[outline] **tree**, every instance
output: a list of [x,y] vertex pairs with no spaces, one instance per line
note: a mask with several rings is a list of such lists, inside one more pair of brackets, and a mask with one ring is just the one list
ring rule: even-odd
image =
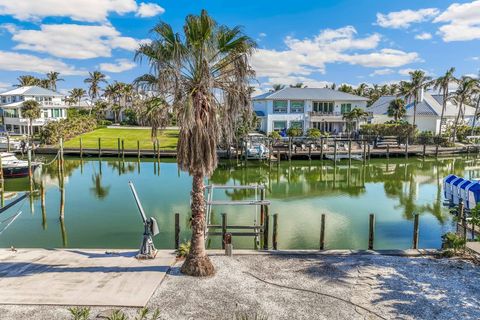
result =
[[442,76],[434,80],[434,90],[438,90],[442,95],[442,109],[441,113],[440,122],[439,136],[441,136],[442,132],[442,127],[447,104],[447,100],[449,99],[449,86],[452,82],[456,82],[457,80],[454,76],[455,68],[452,67]]
[[476,80],[470,77],[466,76],[462,76],[458,83],[458,88],[453,94],[453,99],[455,103],[458,107],[458,112],[455,120],[452,137],[452,141],[454,142],[456,138],[457,133],[458,125],[460,118],[464,119],[464,109],[463,111],[464,106],[474,91],[476,84]]
[[410,82],[406,82],[402,81],[401,84],[401,92],[405,97],[407,101],[413,100],[414,111],[413,114],[413,126],[416,126],[416,121],[417,105],[420,99],[420,92],[428,88],[430,84],[431,77],[427,76],[424,71],[420,70],[417,70],[409,72],[411,78]]
[[474,101],[475,101],[475,111],[474,116],[472,122],[472,126],[471,135],[473,136],[475,132],[475,127],[477,118],[479,117],[480,105],[480,78],[479,80],[477,77],[475,86],[473,90],[474,95],[473,95],[471,100]]
[[99,71],[95,71],[93,72],[89,72],[89,77],[87,77],[84,81],[84,83],[89,84],[88,93],[93,103],[94,103],[96,99],[100,96],[100,92],[101,90],[100,85],[103,81],[103,83],[107,83],[105,74],[104,74]]
[[[204,178],[212,174],[217,165],[216,143],[225,135],[224,139],[231,141],[233,137],[233,128],[236,118],[249,103],[249,83],[255,74],[248,63],[256,43],[241,32],[239,27],[231,28],[218,23],[203,9],[200,15],[190,15],[186,17],[182,35],[175,33],[170,25],[160,21],[152,30],[156,37],[149,43],[141,44],[135,56],[139,59],[146,58],[155,77],[161,77],[165,94],[170,92],[180,128],[179,138],[177,148],[178,152],[177,161],[180,169],[187,172],[192,176],[191,209],[192,213],[191,222],[192,235],[190,251],[181,269],[183,273],[196,276],[204,276],[213,274],[214,268],[205,251],[205,219]],[[222,97],[221,103],[217,97]]]
[[352,126],[352,123],[355,123],[355,129],[357,129],[356,127],[358,124],[360,120],[364,120],[368,119],[368,113],[362,109],[358,108],[354,108],[349,112],[343,114],[343,119],[347,121],[348,126],[347,128],[349,132]]
[[398,98],[393,100],[389,103],[388,111],[388,115],[389,117],[393,117],[395,122],[397,122],[402,119],[405,115],[406,113],[405,102],[402,98]]
[[57,91],[57,82],[60,81],[64,81],[64,79],[60,78],[59,77],[60,73],[58,72],[52,71],[46,74],[46,78],[48,85],[48,89],[55,91]]
[[[307,86],[302,83],[297,83],[296,84],[292,84],[291,83],[290,88],[307,88]],[[276,89],[275,91],[277,91]]]
[[157,133],[159,128],[165,127],[168,123],[169,119],[168,110],[168,104],[163,98],[157,97],[153,97],[148,99],[145,103],[146,105],[146,109],[143,115],[146,121],[151,127],[151,136],[152,140],[157,139]]
[[30,75],[22,75],[24,76],[20,76],[17,78],[18,84],[14,85],[15,87],[32,86],[38,86],[40,83],[40,79]]
[[307,131],[307,137],[311,139],[317,139],[321,137],[322,135],[319,129],[315,128],[309,128]]
[[21,111],[23,119],[24,118],[30,119],[29,120],[29,133],[30,137],[33,137],[33,121],[36,119],[40,118],[41,114],[40,103],[35,100],[27,100],[22,103]]
[[352,86],[345,84],[343,84],[339,86],[337,90],[343,92],[348,93],[352,93],[354,92],[354,88],[353,90]]
[[79,108],[81,101],[82,97],[84,97],[86,93],[86,91],[82,88],[75,88],[68,92],[70,97],[77,105]]
[[272,88],[274,92],[281,90],[285,88],[285,85],[281,84],[274,84],[273,83]]

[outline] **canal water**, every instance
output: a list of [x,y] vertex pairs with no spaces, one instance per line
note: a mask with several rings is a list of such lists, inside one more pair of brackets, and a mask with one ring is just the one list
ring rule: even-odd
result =
[[[480,166],[477,159],[453,158],[438,159],[373,159],[367,163],[342,161],[334,167],[332,161],[282,161],[279,166],[250,161],[246,165],[235,162],[222,162],[207,183],[222,185],[264,184],[267,188],[266,197],[271,201],[270,214],[278,213],[279,249],[315,249],[319,247],[320,216],[326,213],[326,249],[365,249],[368,244],[368,215],[373,212],[376,217],[375,249],[402,249],[411,247],[414,213],[420,214],[420,248],[438,248],[441,244],[441,235],[453,229],[454,224],[447,208],[442,206],[442,178],[451,173],[473,179],[480,177]],[[143,230],[140,217],[127,182],[133,181],[146,212],[158,221],[161,233],[154,239],[157,248],[174,248],[174,213],[180,213],[181,240],[189,239],[189,209],[191,178],[179,170],[174,160],[162,160],[160,164],[151,159],[128,159],[66,158],[64,180],[64,220],[59,219],[62,201],[57,163],[53,163],[34,173],[36,189],[42,180],[46,190],[44,207],[39,194],[16,205],[0,215],[0,247],[89,248],[138,248]],[[222,212],[227,213],[228,224],[251,225],[258,219],[259,211],[250,206],[214,206],[211,222],[220,224]],[[254,191],[236,190],[219,190],[214,192],[214,200],[245,200],[258,198]],[[6,180],[6,204],[29,189],[28,179]],[[255,240],[251,237],[234,237],[234,248],[253,248]],[[208,247],[220,248],[220,237],[211,237]]]

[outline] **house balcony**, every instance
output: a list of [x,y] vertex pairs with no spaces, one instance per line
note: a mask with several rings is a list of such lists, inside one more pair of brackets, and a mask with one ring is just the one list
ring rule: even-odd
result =
[[309,113],[310,119],[312,122],[329,121],[343,121],[343,114],[340,112],[320,112],[314,111]]

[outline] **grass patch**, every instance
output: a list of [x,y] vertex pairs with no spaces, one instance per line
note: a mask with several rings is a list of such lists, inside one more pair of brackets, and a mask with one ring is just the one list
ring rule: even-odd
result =
[[[98,138],[101,138],[101,145],[102,149],[117,149],[118,145],[118,139],[123,140],[125,149],[137,149],[137,141],[141,142],[139,147],[143,150],[149,150],[153,149],[153,145],[151,137],[151,129],[146,129],[103,128],[100,128],[88,133],[83,134],[65,142],[65,148],[80,148],[80,136],[82,139],[82,144],[84,149],[94,149],[98,148]],[[176,149],[179,132],[178,130],[159,130],[158,137],[160,144],[160,148],[163,150],[167,149],[172,150]]]

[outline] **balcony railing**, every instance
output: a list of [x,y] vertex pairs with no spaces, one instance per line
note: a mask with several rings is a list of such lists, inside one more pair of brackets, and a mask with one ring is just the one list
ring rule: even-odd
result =
[[342,116],[342,113],[340,112],[330,112],[316,111],[312,111],[311,113],[310,111],[310,116]]

